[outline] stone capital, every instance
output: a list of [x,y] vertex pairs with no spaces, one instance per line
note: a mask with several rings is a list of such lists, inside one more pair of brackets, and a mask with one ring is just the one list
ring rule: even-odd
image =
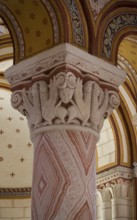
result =
[[12,67],[6,71],[6,76],[12,87],[13,92],[11,100],[13,108],[18,109],[22,114],[27,116],[29,125],[32,135],[35,135],[46,130],[57,129],[63,129],[70,128],[89,131],[97,137],[102,127],[104,119],[108,117],[114,109],[118,107],[120,103],[118,92],[118,87],[125,79],[125,75],[123,71],[105,62],[100,59],[89,54],[69,44],[63,44],[39,54]]
[[107,198],[108,198],[108,194],[111,194],[112,198],[126,197],[130,197],[131,195],[131,189],[133,177],[133,170],[128,168],[120,167],[121,166],[114,168],[113,168],[110,170],[105,174],[105,172],[97,176],[97,187],[98,191],[100,191],[102,195],[103,198],[103,196]]

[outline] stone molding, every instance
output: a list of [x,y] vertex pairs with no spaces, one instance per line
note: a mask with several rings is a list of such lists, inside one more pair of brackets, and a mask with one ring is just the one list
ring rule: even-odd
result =
[[67,44],[62,44],[55,47],[46,51],[40,53],[26,60],[22,61],[14,66],[10,68],[6,71],[5,75],[10,84],[13,86],[17,85],[19,83],[24,80],[29,79],[35,76],[44,72],[52,69],[60,65],[66,64],[66,63],[76,67],[77,68],[86,74],[92,76],[97,77],[98,80],[106,81],[105,82],[117,87],[118,86],[122,84],[125,80],[125,72],[110,64],[106,62],[101,59],[91,55],[84,51],[71,45],[66,43]]
[[129,179],[129,181],[132,180],[132,175],[127,173],[119,172],[115,172],[117,173],[114,173],[103,178],[98,179],[97,182],[97,187],[103,184],[107,184],[108,182],[112,182],[117,181],[118,182],[122,182],[122,178],[124,181],[124,179],[128,181]]
[[[128,168],[123,167],[119,167],[119,166],[117,167],[112,169],[107,172],[103,172],[103,173],[97,175],[97,180],[96,184],[97,188],[99,188],[109,184],[110,183],[119,183],[124,181],[131,182],[133,178],[133,170]],[[107,174],[108,173],[110,174]]]
[[[118,199],[119,201],[120,198],[128,200],[131,200],[132,196],[132,190],[133,184],[132,186],[133,180],[133,170],[131,169],[120,167],[116,167],[116,170],[115,168],[108,171],[110,174],[102,176],[102,178],[98,178],[97,181],[96,185],[97,191],[101,197],[103,202],[107,201],[111,202],[111,200],[116,199]],[[119,168],[119,172],[118,170]]]

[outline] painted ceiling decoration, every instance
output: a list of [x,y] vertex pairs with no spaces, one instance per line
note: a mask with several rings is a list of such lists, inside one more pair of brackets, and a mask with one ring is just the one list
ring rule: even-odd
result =
[[[17,194],[21,196],[19,188],[30,195],[31,186],[32,158],[33,150],[27,130],[27,126],[25,118],[11,108],[10,103],[10,87],[4,77],[4,71],[12,65],[37,54],[54,46],[65,42],[70,43],[87,51],[91,54],[95,55],[115,64],[120,68],[125,70],[127,74],[126,82],[120,89],[121,106],[106,121],[101,133],[101,138],[97,146],[97,174],[116,166],[123,166],[131,168],[133,166],[133,162],[137,162],[137,128],[133,126],[132,119],[137,111],[137,2],[133,0],[129,1],[103,0],[44,0],[0,0],[0,179],[4,179],[0,184],[0,195],[15,195],[13,188],[18,188]],[[23,130],[25,130],[25,143],[24,141]],[[12,139],[15,134],[18,140]],[[9,190],[5,190],[6,186]],[[10,137],[8,140],[7,135]]]
[[[16,62],[39,52],[45,49],[45,50],[61,42],[62,37],[60,34],[61,30],[59,29],[58,18],[52,5],[49,1],[29,1],[29,3],[26,1],[20,1],[16,0],[13,2],[12,0],[4,1],[6,0],[1,0],[0,5],[0,11],[4,13],[5,21],[6,19],[12,24],[8,27],[13,26],[16,37],[17,35],[18,42],[14,42],[14,44],[19,46],[19,48],[16,48],[16,58],[15,62]],[[72,25],[72,29],[71,29],[73,37],[69,41],[84,48],[87,48],[87,33],[85,32],[86,26],[84,16],[82,13],[82,9],[79,10],[80,6],[78,7],[75,1],[66,0],[64,3],[69,17],[71,21]],[[43,40],[39,40],[41,36]],[[65,18],[61,17],[62,21]],[[30,19],[28,24],[27,19]],[[11,28],[11,33],[13,34]],[[62,42],[65,42],[65,38],[64,40]],[[10,10],[7,8],[10,7]],[[25,12],[28,11],[28,14]],[[56,4],[59,5],[59,3]],[[64,30],[62,31],[68,31]],[[66,24],[65,27],[66,28]]]
[[73,33],[73,38],[74,38],[73,42],[78,45],[86,47],[85,46],[85,35],[83,25],[83,21],[81,19],[81,14],[79,10],[78,9],[76,2],[72,0],[65,0],[65,2],[67,6],[70,13],[70,15],[72,23],[72,28],[74,35]]
[[102,56],[108,58],[106,59],[110,59],[111,55],[112,44],[115,36],[116,36],[117,33],[125,27],[130,26],[137,27],[137,14],[133,14],[125,13],[123,14],[122,14],[114,18],[113,19],[108,25],[106,29],[105,30],[103,39],[103,43]]
[[[122,9],[113,9],[113,5],[118,4],[121,6],[121,2],[107,0],[105,1],[100,0],[96,1],[87,1],[87,6],[91,8],[89,8],[88,17],[86,17],[87,10],[86,5],[83,1],[71,0],[57,1],[56,4],[53,0],[49,1],[41,0],[30,1],[28,2],[24,0],[16,0],[14,1],[10,0],[6,1],[2,0],[0,2],[0,11],[1,15],[9,25],[10,32],[12,33],[14,41],[16,59],[15,62],[33,55],[43,50],[53,47],[53,46],[62,42],[69,42],[90,52],[93,52],[93,54],[98,55],[114,62],[114,58],[112,53],[113,41],[119,33],[123,34],[123,29],[129,27],[136,29],[137,23],[137,11],[135,7],[136,5],[135,1],[130,1],[129,8],[125,7]],[[107,13],[109,6],[112,11],[112,16],[108,19],[103,17],[105,13]],[[63,12],[59,13],[61,9],[64,9],[66,13],[66,17],[64,21],[64,16]],[[93,10],[100,17],[93,16]],[[91,27],[95,27],[94,28],[91,35]],[[97,49],[96,41],[100,47]],[[95,23],[94,19],[98,21]],[[65,32],[69,35],[67,37]],[[103,38],[101,38],[103,33]],[[43,40],[38,40],[41,38]],[[92,38],[94,39],[92,42]]]
[[[52,17],[52,23],[54,31],[54,40],[55,44],[58,44],[60,39],[60,33],[59,26],[57,21],[57,17],[55,12],[50,2],[51,1],[45,0],[43,0],[44,5],[45,4],[46,9],[47,9],[49,14],[50,14],[51,19]],[[45,24],[47,22],[46,18],[45,20]]]
[[[19,56],[21,60],[24,57],[25,49],[23,36],[20,28],[17,21],[16,20],[9,9],[1,2],[0,3],[0,8],[1,14],[4,14],[4,18],[6,14],[6,18],[5,19],[7,18],[8,19],[7,22],[10,21],[12,28],[14,31],[15,33],[16,31],[16,36],[18,40],[18,42],[15,42],[15,40],[14,41],[15,48],[17,53],[19,53]],[[12,31],[11,29],[13,39],[15,39],[15,37],[14,38],[15,34]],[[10,30],[10,27],[9,28]]]
[[[7,59],[9,59],[13,57],[13,44],[11,38],[11,37],[7,28],[3,20],[2,19],[1,17],[0,19],[0,58],[1,64],[0,69],[0,73],[4,71],[2,70],[5,70],[7,65],[8,68],[7,62]],[[13,63],[10,64],[13,65]]]

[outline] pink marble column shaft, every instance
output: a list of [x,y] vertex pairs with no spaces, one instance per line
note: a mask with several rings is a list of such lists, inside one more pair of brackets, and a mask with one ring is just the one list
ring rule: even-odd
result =
[[32,220],[47,220],[51,219],[58,220],[87,220],[96,219],[95,215],[96,211],[96,188],[95,181],[96,177],[95,160],[95,151],[96,139],[91,133],[83,131],[69,130],[59,130],[55,131],[48,131],[43,134],[36,136],[34,143],[35,147],[34,168],[33,180],[32,195]]

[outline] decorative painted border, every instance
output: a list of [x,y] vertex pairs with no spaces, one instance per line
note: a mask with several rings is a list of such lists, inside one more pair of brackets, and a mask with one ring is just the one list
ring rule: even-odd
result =
[[3,197],[1,198],[6,197],[30,197],[31,195],[31,188],[29,187],[25,188],[0,188],[0,198]]
[[69,11],[70,11],[70,15],[72,23],[74,35],[73,34],[74,38],[74,43],[76,43],[76,44],[81,46],[85,46],[85,40],[84,29],[82,25],[81,15],[80,15],[79,11],[75,2],[75,0],[71,1],[73,0],[65,0],[66,6],[67,6]]
[[54,40],[55,44],[59,43],[60,36],[59,35],[59,25],[58,24],[56,15],[54,10],[52,6],[48,0],[42,0],[42,2],[43,2],[45,6],[48,11],[52,21],[54,32]]
[[131,26],[137,27],[137,16],[136,14],[124,13],[122,14],[117,16],[112,19],[114,20],[111,20],[106,28],[104,33],[103,40],[102,56],[108,59],[110,59],[112,52],[112,45],[114,38],[120,30],[122,30],[124,27]]
[[22,32],[17,22],[14,17],[5,5],[3,5],[0,1],[0,11],[1,9],[3,13],[4,11],[4,13],[8,18],[9,20],[12,24],[16,34],[18,40],[19,48],[19,58],[22,59],[24,58],[25,54],[25,45],[23,37]]

